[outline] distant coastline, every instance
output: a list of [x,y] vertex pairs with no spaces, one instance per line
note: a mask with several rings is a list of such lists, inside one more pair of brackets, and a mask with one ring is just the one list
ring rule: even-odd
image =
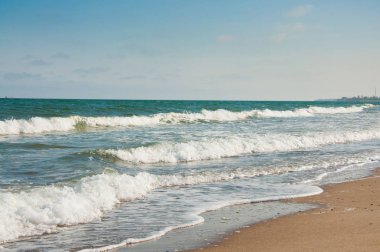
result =
[[336,99],[319,99],[316,101],[346,101],[363,102],[380,102],[380,97],[378,96],[356,96],[352,97],[344,97]]
[[358,96],[354,97],[343,97],[337,100],[340,101],[369,101],[367,102],[374,101],[380,101],[380,97],[378,96]]

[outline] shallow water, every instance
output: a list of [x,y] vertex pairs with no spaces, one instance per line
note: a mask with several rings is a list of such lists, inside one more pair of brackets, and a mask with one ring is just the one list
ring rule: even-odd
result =
[[159,236],[176,227],[196,224],[204,220],[198,215],[207,210],[238,203],[278,199],[320,193],[319,185],[324,183],[345,180],[366,174],[373,167],[380,163],[380,104],[360,104],[336,102],[258,102],[204,101],[152,101],[0,99],[0,244],[4,249],[73,250],[101,247],[138,241]]

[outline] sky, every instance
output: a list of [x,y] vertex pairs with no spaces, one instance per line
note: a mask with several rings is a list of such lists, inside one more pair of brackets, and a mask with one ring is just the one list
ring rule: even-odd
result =
[[344,96],[373,95],[376,87],[380,91],[380,0],[338,0],[296,1],[274,0],[270,1],[220,0],[107,0],[0,0],[0,97],[59,98],[150,99],[255,100],[310,100],[322,98],[338,98]]

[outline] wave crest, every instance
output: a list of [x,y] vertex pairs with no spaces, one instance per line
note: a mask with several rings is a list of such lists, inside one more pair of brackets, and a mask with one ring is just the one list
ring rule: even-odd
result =
[[216,159],[244,155],[244,154],[266,152],[291,151],[302,149],[313,148],[326,145],[369,140],[380,138],[380,129],[360,132],[349,132],[325,134],[318,134],[303,136],[297,136],[281,134],[265,135],[257,135],[250,138],[246,137],[234,137],[206,139],[202,141],[194,141],[179,143],[173,143],[167,142],[145,147],[141,147],[126,149],[110,149],[97,151],[97,155],[106,156],[110,155],[126,162],[146,164],[187,162],[194,161]]
[[261,110],[256,109],[247,111],[236,112],[223,109],[213,110],[203,110],[197,113],[161,113],[149,116],[135,116],[93,117],[74,116],[68,117],[53,117],[49,118],[37,117],[33,117],[29,119],[12,119],[0,121],[0,135],[36,134],[51,132],[65,132],[77,129],[82,130],[88,127],[94,128],[105,127],[126,127],[149,126],[164,124],[190,123],[204,121],[217,121],[221,122],[242,120],[254,117],[260,118],[283,117],[297,117],[314,116],[320,114],[328,114],[351,113],[361,112],[365,109],[375,106],[371,104],[366,105],[346,107],[319,107],[315,106],[292,110],[283,110],[285,111],[267,109]]
[[33,189],[29,191],[0,193],[0,244],[9,241],[15,240],[21,237],[36,235],[41,235],[45,233],[58,232],[60,226],[72,225],[89,222],[98,219],[107,211],[112,209],[119,203],[123,201],[131,201],[145,196],[153,190],[158,188],[205,183],[209,183],[243,177],[250,177],[262,174],[266,174],[282,171],[274,170],[228,171],[219,173],[210,172],[191,175],[156,175],[144,172],[141,172],[134,176],[112,172],[105,173],[83,178],[75,186],[49,186]]

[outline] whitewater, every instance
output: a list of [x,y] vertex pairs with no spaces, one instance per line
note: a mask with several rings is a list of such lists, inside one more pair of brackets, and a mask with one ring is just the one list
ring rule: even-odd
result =
[[[358,178],[368,175],[372,169],[380,165],[380,104],[371,104],[340,102],[274,102],[236,101],[153,101],[0,99],[1,112],[0,117],[0,248],[6,251],[34,250],[43,251],[101,251],[159,238],[179,228],[190,227],[204,222],[202,212],[235,204],[262,202],[322,193],[321,185]],[[278,212],[261,204],[266,216],[275,216]]]
[[71,131],[77,129],[82,129],[86,127],[94,128],[99,127],[127,127],[150,126],[163,124],[190,123],[201,121],[220,121],[218,122],[243,120],[252,117],[262,118],[277,117],[296,117],[313,116],[323,114],[356,113],[373,106],[369,104],[359,106],[343,107],[325,107],[311,106],[307,108],[279,111],[281,110],[269,110],[271,109],[235,112],[223,109],[212,111],[204,109],[198,113],[161,113],[150,116],[131,116],[123,117],[119,116],[113,117],[84,117],[78,116],[45,118],[41,117],[33,117],[29,119],[11,119],[0,121],[0,135],[23,134],[35,134],[47,132]]
[[275,135],[236,137],[222,138],[188,142],[182,143],[162,143],[147,147],[140,147],[128,149],[110,149],[96,151],[101,155],[111,155],[125,161],[136,163],[157,163],[161,162],[168,163],[185,162],[201,160],[216,159],[227,157],[232,157],[250,153],[269,152],[275,152],[292,151],[301,149],[314,148],[325,145],[367,140],[376,139],[380,139],[380,129],[360,132],[346,132],[331,134],[318,134],[301,136],[281,135],[277,134]]

